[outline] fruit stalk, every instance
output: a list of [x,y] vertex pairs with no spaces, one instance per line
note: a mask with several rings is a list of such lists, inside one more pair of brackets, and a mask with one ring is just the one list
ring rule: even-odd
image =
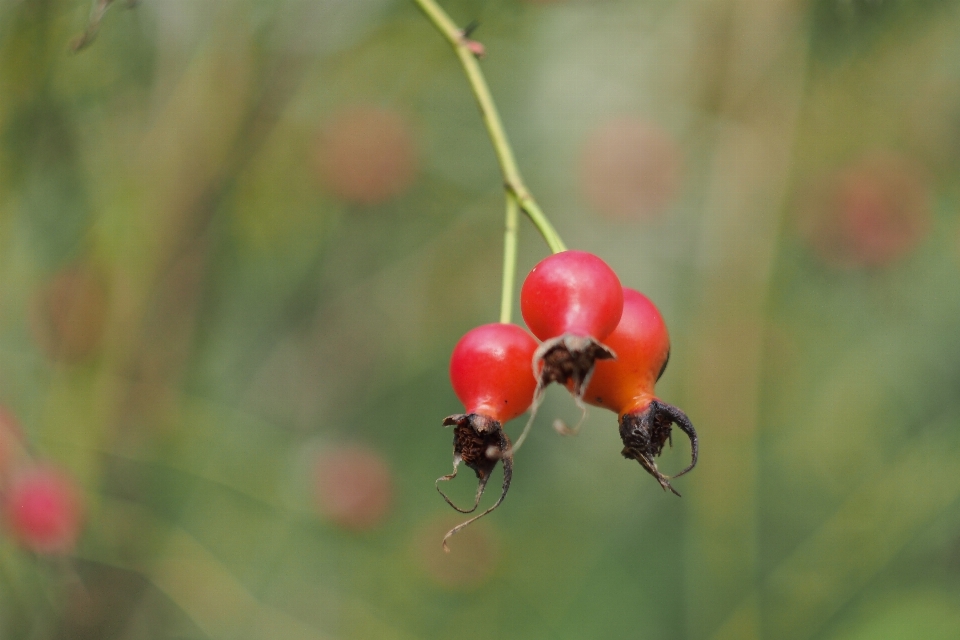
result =
[[506,214],[505,225],[502,288],[500,315],[500,322],[506,324],[510,323],[512,318],[512,309],[515,285],[517,249],[518,211],[519,207],[517,201],[508,193],[506,199]]
[[519,171],[513,151],[505,132],[497,109],[474,51],[468,46],[470,42],[443,9],[433,0],[413,0],[435,27],[450,43],[459,59],[478,104],[482,118],[489,135],[500,166],[507,194],[527,216],[538,230],[553,253],[564,251],[566,246],[527,188]]

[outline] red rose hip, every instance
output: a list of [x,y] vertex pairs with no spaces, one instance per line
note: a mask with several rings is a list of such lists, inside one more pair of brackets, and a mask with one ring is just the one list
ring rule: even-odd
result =
[[533,334],[543,341],[568,333],[591,336],[601,340],[615,330],[622,311],[623,297],[621,284],[614,271],[599,257],[583,251],[567,250],[547,257],[532,269],[524,281],[521,292],[521,309],[523,317]]
[[[508,491],[512,477],[512,446],[502,427],[503,423],[524,413],[531,406],[537,384],[531,369],[531,362],[538,343],[521,327],[511,324],[495,323],[476,327],[463,336],[454,349],[450,360],[450,377],[455,393],[464,405],[466,413],[448,416],[442,424],[454,427],[453,452],[453,472],[437,479],[437,489],[452,508],[465,514],[476,510],[487,483],[498,461],[503,460],[504,477],[501,495],[494,505],[479,515],[452,529],[442,541],[447,550],[447,539],[467,525],[498,507]],[[460,461],[473,469],[479,480],[475,503],[471,509],[460,509],[439,489],[439,482],[455,479]]]
[[690,465],[672,478],[685,474],[696,465],[698,453],[698,441],[695,429],[683,411],[658,399],[654,394],[655,384],[665,370],[670,355],[670,342],[666,326],[656,306],[645,295],[625,287],[623,313],[616,330],[606,338],[606,342],[618,355],[617,360],[599,361],[583,397],[586,402],[617,412],[620,419],[620,432],[624,445],[622,456],[637,460],[663,487],[679,495],[669,482],[670,478],[658,470],[654,460],[671,437],[672,425],[677,424],[691,439],[692,457]]
[[535,353],[535,365],[540,386],[555,382],[571,387],[574,394],[580,397],[596,361],[615,357],[615,353],[600,342],[615,329],[622,313],[623,295],[620,281],[612,269],[596,255],[580,251],[564,251],[548,257],[533,268],[524,281],[521,291],[521,310],[525,321],[533,333],[544,342]]
[[455,347],[450,361],[450,377],[455,393],[464,405],[467,413],[484,415],[502,423],[519,416],[527,410],[531,404],[536,382],[532,376],[529,364],[537,345],[536,341],[520,327],[512,324],[493,323],[477,327],[466,334]]

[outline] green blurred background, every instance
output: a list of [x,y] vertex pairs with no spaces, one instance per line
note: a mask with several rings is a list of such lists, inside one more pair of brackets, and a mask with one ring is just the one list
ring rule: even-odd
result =
[[[460,334],[498,318],[503,202],[498,168],[466,82],[451,50],[411,2],[400,0],[144,0],[134,9],[115,2],[90,47],[74,55],[69,44],[85,27],[91,2],[76,0],[0,0],[0,402],[14,417],[4,478],[40,460],[66,468],[81,488],[86,512],[82,536],[67,556],[38,556],[0,533],[0,638],[386,638],[927,639],[960,638],[960,2],[952,0],[454,0],[442,3],[460,25],[479,19],[483,66],[529,185],[569,246],[595,252],[659,305],[671,329],[674,354],[657,394],[687,411],[701,435],[701,463],[675,484],[684,498],[668,495],[636,464],[621,458],[615,416],[593,408],[579,437],[561,438],[549,427],[553,418],[578,419],[569,395],[552,388],[528,442],[518,454],[512,491],[501,509],[451,540],[452,555],[441,554],[440,537],[459,517],[437,496],[433,481],[450,469],[451,435],[439,423],[461,409],[447,382],[447,357]],[[547,252],[525,220],[521,228],[520,277]],[[679,440],[660,468],[680,469],[689,451]],[[467,501],[475,486],[468,472],[451,489]]]

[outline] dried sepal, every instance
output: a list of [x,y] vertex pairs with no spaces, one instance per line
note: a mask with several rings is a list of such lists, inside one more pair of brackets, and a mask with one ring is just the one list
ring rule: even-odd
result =
[[[697,462],[698,454],[698,439],[695,429],[684,412],[673,406],[654,399],[643,411],[623,415],[620,421],[620,433],[624,446],[621,453],[625,458],[637,460],[644,469],[658,481],[664,490],[668,489],[678,496],[680,495],[672,486],[669,481],[674,478],[681,476],[693,469]],[[663,448],[668,441],[672,443],[672,424],[675,424],[688,435],[691,442],[691,463],[684,469],[673,476],[666,476],[658,470],[654,459],[662,453]]]
[[534,373],[538,381],[538,391],[553,382],[568,387],[575,397],[582,398],[594,369],[596,360],[613,359],[617,356],[613,351],[592,337],[566,334],[542,342],[535,353],[533,361]]
[[[492,418],[478,414],[458,414],[447,417],[442,424],[446,426],[454,426],[453,452],[453,472],[437,479],[437,489],[450,506],[462,513],[471,513],[477,508],[488,481],[497,463],[502,460],[504,476],[501,494],[496,502],[485,511],[450,530],[444,537],[442,543],[444,550],[449,552],[447,540],[468,525],[496,509],[502,502],[508,492],[512,478],[513,457],[511,444],[500,423]],[[457,507],[439,488],[439,482],[453,479],[461,462],[474,470],[479,481],[474,506],[468,510]]]
[[613,351],[593,338],[571,334],[566,334],[544,341],[535,351],[532,362],[534,377],[537,382],[531,407],[530,416],[513,449],[518,450],[525,440],[532,426],[545,395],[546,388],[550,383],[555,382],[568,388],[573,395],[576,403],[582,412],[580,418],[575,426],[571,428],[561,421],[555,420],[552,427],[561,435],[577,435],[586,416],[587,408],[583,401],[584,393],[589,384],[597,360],[615,359],[616,355]]

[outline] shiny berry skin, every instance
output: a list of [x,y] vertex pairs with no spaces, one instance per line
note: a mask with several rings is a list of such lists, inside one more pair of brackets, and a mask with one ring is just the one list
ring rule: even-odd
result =
[[602,260],[593,254],[581,251],[569,250],[549,256],[536,265],[526,278],[521,289],[521,311],[524,319],[533,334],[543,341],[566,334],[592,337],[601,341],[616,328],[621,316],[623,301],[622,287],[616,273]]
[[80,531],[82,516],[80,497],[72,479],[57,469],[46,467],[38,467],[27,471],[15,478],[3,498],[4,518],[7,526],[18,540],[26,547],[40,554],[63,554],[72,550]]
[[670,352],[670,341],[666,325],[658,309],[645,295],[629,288],[623,288],[623,312],[619,325],[604,341],[617,355],[617,360],[598,361],[584,397],[586,402],[614,411],[620,416],[647,405],[653,397],[655,384],[665,368]]
[[531,406],[536,385],[531,368],[531,362],[538,344],[523,328],[512,324],[494,323],[476,327],[463,336],[454,348],[450,363],[450,377],[455,393],[464,405],[467,414],[479,414],[503,423],[524,413]]

